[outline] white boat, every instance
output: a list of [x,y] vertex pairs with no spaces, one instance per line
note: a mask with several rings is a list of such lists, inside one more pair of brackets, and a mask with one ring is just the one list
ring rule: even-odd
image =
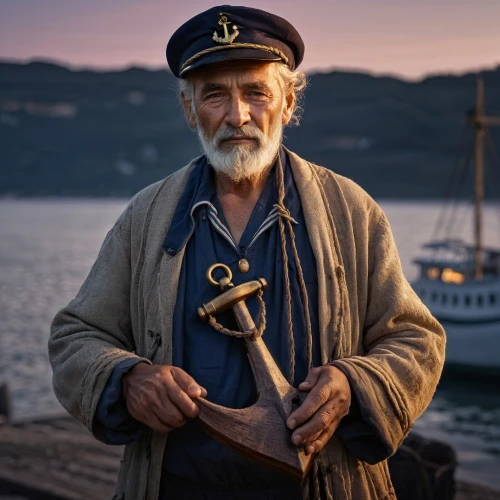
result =
[[483,216],[482,211],[484,194],[483,161],[483,140],[487,126],[500,125],[500,118],[485,116],[483,111],[484,93],[482,80],[478,79],[476,108],[469,116],[469,123],[475,131],[475,216],[474,245],[469,245],[460,240],[449,239],[431,242],[425,245],[426,255],[413,261],[419,266],[420,276],[412,285],[417,294],[443,326],[447,334],[446,366],[472,370],[476,372],[500,373],[500,249],[483,248]]

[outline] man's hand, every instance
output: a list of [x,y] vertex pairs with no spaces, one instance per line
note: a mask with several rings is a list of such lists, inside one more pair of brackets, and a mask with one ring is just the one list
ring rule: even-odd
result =
[[150,365],[146,363],[138,363],[122,378],[122,389],[130,415],[145,424],[155,431],[164,433],[184,425],[187,418],[196,418],[200,412],[198,406],[193,402],[193,398],[206,397],[207,391],[196,383],[194,379],[181,369],[177,367],[164,365]]
[[292,440],[295,445],[303,445],[307,455],[321,450],[327,443],[337,428],[342,418],[348,414],[351,402],[351,392],[348,380],[341,370],[329,365],[310,369],[305,381],[298,386],[300,391],[310,391],[303,403],[300,407],[290,414],[287,424],[290,429],[294,429]]

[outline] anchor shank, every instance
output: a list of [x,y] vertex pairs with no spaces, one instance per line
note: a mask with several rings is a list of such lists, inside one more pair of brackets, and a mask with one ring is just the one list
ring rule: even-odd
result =
[[239,327],[241,331],[245,331],[252,330],[256,329],[256,326],[244,301],[241,301],[233,305],[232,309]]
[[[245,337],[245,341],[256,384],[257,391],[261,393],[276,387],[279,393],[282,397],[289,389],[289,385],[261,337]],[[256,326],[250,314],[245,302],[241,301],[233,305],[232,309],[239,327],[241,331],[255,330]]]
[[261,337],[256,338],[246,337],[245,342],[254,376],[257,392],[260,394],[274,392],[281,398],[290,391],[291,387],[285,378],[282,373]]

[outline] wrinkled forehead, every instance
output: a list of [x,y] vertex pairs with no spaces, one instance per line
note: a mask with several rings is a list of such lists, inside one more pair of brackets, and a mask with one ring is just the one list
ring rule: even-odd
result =
[[198,70],[191,72],[186,79],[192,83],[195,90],[198,90],[209,85],[229,87],[238,87],[248,85],[267,87],[271,89],[279,87],[279,78],[277,65],[282,63],[259,61],[235,61],[223,62],[199,68]]

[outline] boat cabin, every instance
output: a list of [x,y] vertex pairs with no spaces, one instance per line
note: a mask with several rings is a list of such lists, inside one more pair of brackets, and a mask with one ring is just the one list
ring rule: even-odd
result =
[[[447,283],[461,284],[469,280],[475,280],[475,248],[459,240],[447,240],[428,243],[423,248],[428,251],[428,255],[414,260],[415,264],[419,265],[420,269],[420,277],[432,280],[437,280]],[[492,249],[483,249],[482,263],[484,279],[500,277],[500,250]]]
[[436,317],[441,320],[476,321],[489,321],[500,318],[500,250],[488,249],[483,249],[483,278],[479,281],[475,279],[475,248],[457,240],[450,240],[438,242],[432,242],[424,246],[429,254],[413,261],[420,267],[420,277],[412,284],[415,291]]

